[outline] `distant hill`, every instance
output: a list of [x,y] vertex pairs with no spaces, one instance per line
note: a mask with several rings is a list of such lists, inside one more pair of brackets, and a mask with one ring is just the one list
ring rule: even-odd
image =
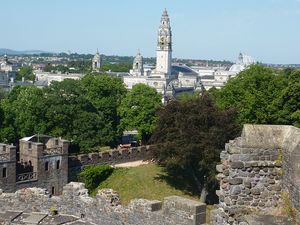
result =
[[28,50],[20,51],[9,49],[4,48],[0,48],[0,55],[5,55],[3,54],[12,55],[30,55],[37,54],[46,53],[50,53],[50,52],[39,50]]

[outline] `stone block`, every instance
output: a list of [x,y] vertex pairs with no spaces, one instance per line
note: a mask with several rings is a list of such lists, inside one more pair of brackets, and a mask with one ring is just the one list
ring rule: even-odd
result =
[[223,166],[221,163],[220,165],[216,165],[216,168],[217,172],[222,173],[223,171]]
[[[183,211],[193,213],[191,214],[196,214],[200,213],[205,212],[206,208],[206,204],[193,200],[188,199],[178,196],[170,196],[165,198],[164,199],[164,203],[172,203],[175,209],[178,209]],[[165,207],[165,204],[164,205]]]
[[235,162],[230,162],[230,165],[232,169],[240,169],[244,168],[244,162],[238,161],[233,161]]
[[252,188],[254,189],[251,189],[251,193],[254,195],[260,195],[261,193],[260,189],[256,188]]
[[101,159],[102,161],[106,161],[110,160],[110,156],[109,152],[101,152],[100,154],[99,152],[99,156],[101,153]]
[[229,183],[232,185],[236,185],[241,184],[243,183],[243,179],[241,178],[231,178],[233,179],[229,179]]
[[99,157],[99,153],[89,153],[88,156],[93,164],[94,164],[98,163]]
[[87,154],[81,154],[77,156],[79,157],[78,158],[82,164],[83,165],[87,165],[89,162],[89,158]]
[[231,146],[228,146],[228,151],[227,149],[228,153],[233,154],[240,154],[241,152],[241,148],[233,145],[229,145]]
[[30,214],[27,216],[23,214],[23,218],[22,222],[26,224],[38,224],[48,215],[46,214],[38,214],[34,213],[36,214]]
[[131,201],[129,205],[129,208],[132,208],[133,210],[145,212],[147,211],[151,212],[158,211],[162,209],[162,202],[157,200],[153,200],[139,199],[135,199]]
[[241,192],[242,191],[240,186],[239,185],[235,185],[231,187],[230,194],[233,195],[239,195]]

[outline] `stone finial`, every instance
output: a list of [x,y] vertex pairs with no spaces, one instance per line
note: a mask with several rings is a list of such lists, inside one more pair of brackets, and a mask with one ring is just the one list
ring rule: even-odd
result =
[[76,196],[88,196],[88,191],[85,187],[84,183],[76,182],[70,182],[70,183],[64,186],[63,189],[63,195],[67,195],[72,194]]
[[97,198],[100,198],[104,200],[106,204],[112,206],[116,206],[120,205],[120,198],[118,193],[112,189],[102,189],[100,190],[99,190],[97,194]]
[[166,216],[172,218],[183,218],[189,220],[190,220],[190,224],[196,225],[205,224],[206,218],[206,204],[198,201],[188,199],[178,196],[172,196],[164,198],[164,200],[163,211]]
[[157,200],[153,200],[139,199],[134,199],[133,201],[132,199],[129,205],[129,208],[136,211],[147,212],[147,211],[150,212],[161,210],[162,206],[162,202]]

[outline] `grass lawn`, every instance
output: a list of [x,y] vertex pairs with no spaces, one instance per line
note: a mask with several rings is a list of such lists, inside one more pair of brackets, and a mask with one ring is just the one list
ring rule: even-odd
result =
[[[163,200],[163,198],[168,196],[175,195],[181,196],[195,200],[199,200],[196,196],[192,196],[187,194],[180,190],[176,189],[168,184],[164,179],[160,179],[160,175],[166,175],[162,168],[155,164],[148,164],[140,166],[131,168],[123,168],[115,169],[112,175],[108,179],[101,183],[97,189],[108,188],[112,188],[119,193],[121,199],[121,203],[126,205],[133,199],[138,198],[142,198],[152,200]],[[96,189],[92,194],[93,196],[97,193]]]

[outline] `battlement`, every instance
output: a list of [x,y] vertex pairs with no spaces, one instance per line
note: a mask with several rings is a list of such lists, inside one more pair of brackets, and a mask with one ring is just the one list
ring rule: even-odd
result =
[[221,164],[216,167],[219,173],[217,176],[220,181],[220,189],[217,193],[219,196],[219,209],[214,221],[216,225],[240,222],[245,222],[240,216],[252,210],[258,210],[266,212],[275,207],[280,206],[282,199],[282,194],[285,193],[289,196],[290,201],[295,208],[300,211],[300,146],[300,129],[292,126],[266,125],[244,125],[242,135],[226,144],[225,150],[221,152]]
[[105,164],[114,164],[139,160],[145,159],[146,156],[149,150],[149,146],[142,146],[138,147],[134,147],[127,149],[119,149],[121,150],[114,149],[106,151],[86,154],[82,154],[74,156],[69,156],[69,168],[75,167],[79,167],[88,165]]
[[[115,225],[128,224],[136,225],[140,224],[155,225],[159,224],[172,225],[186,224],[187,225],[199,225],[205,223],[205,215],[206,205],[197,201],[191,200],[176,196],[172,196],[165,198],[163,202],[155,200],[136,199],[131,201],[128,206],[123,206],[119,204],[119,197],[117,193],[110,189],[106,189],[100,190],[95,198],[90,198],[84,184],[72,182],[63,187],[63,192],[61,196],[52,197],[45,189],[35,188],[29,188],[20,190],[15,193],[2,193],[0,190],[0,212],[16,211],[20,214],[33,211],[43,216],[39,224],[47,224],[42,221],[48,221],[50,216],[49,213],[54,210],[59,214],[73,216],[74,220],[81,220],[83,224],[87,224],[91,223],[104,225],[117,224]],[[9,223],[14,221],[5,221]],[[7,220],[12,219],[7,217]],[[18,218],[12,218],[16,220]],[[1,213],[0,220],[1,222]]]
[[1,162],[12,161],[16,161],[16,147],[12,145],[8,145],[1,143],[0,144],[0,164]]
[[68,150],[69,142],[60,138],[57,138],[45,135],[33,135],[33,136],[20,139],[20,158],[23,158],[34,157],[38,158],[49,155],[61,155],[68,154]]

